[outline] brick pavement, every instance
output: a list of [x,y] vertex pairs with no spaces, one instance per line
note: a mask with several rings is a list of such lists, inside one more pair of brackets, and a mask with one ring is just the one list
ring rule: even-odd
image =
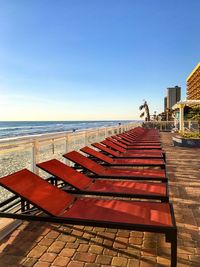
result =
[[[110,266],[123,267],[133,267],[170,266],[170,245],[166,243],[164,235],[103,228],[96,227],[66,226],[46,223],[34,222],[25,222],[0,243],[0,267],[22,266],[31,267],[63,266],[72,267],[106,267]],[[178,267],[182,267],[191,266],[195,267],[200,266],[200,234],[199,236],[200,214],[199,198],[200,192],[200,177],[199,173],[200,169],[200,149],[176,148],[171,145],[171,133],[161,133],[164,148],[167,153],[167,170],[169,174],[170,198],[174,205],[175,213],[178,229]]]

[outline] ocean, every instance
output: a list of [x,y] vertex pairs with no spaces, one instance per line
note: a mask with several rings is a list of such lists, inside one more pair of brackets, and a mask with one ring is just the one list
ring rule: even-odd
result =
[[0,139],[7,138],[16,137],[20,136],[35,135],[47,133],[51,133],[67,131],[74,131],[87,129],[92,128],[106,127],[115,125],[128,123],[134,121],[124,120],[122,120],[117,121],[0,121]]

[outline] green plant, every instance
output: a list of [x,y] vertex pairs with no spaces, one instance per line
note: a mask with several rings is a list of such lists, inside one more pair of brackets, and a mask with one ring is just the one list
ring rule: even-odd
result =
[[189,132],[191,133],[185,133],[181,135],[185,138],[196,139],[200,138],[200,134],[199,133],[195,133]]
[[200,136],[200,107],[199,105],[194,107],[193,107],[189,110],[188,115],[188,119],[195,120],[198,122],[198,131]]

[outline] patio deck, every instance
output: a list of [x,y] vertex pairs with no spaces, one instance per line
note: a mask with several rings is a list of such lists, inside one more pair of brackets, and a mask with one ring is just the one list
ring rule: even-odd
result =
[[[24,266],[45,267],[49,266],[86,267],[112,266],[125,267],[170,266],[170,245],[166,243],[163,235],[112,229],[94,227],[68,226],[36,222],[23,222],[15,231],[1,241],[0,246],[0,267],[15,266]],[[178,267],[191,266],[195,267],[200,266],[200,197],[200,148],[196,149],[175,147],[172,146],[171,133],[161,133],[162,141],[167,157],[167,169],[169,177],[170,193],[170,199],[174,206],[175,213],[178,230]]]

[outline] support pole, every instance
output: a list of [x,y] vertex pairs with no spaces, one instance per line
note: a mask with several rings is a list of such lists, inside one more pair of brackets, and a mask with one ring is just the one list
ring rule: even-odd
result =
[[184,107],[185,105],[184,104],[180,104],[179,107],[180,112],[179,125],[179,131],[180,133],[184,133]]

